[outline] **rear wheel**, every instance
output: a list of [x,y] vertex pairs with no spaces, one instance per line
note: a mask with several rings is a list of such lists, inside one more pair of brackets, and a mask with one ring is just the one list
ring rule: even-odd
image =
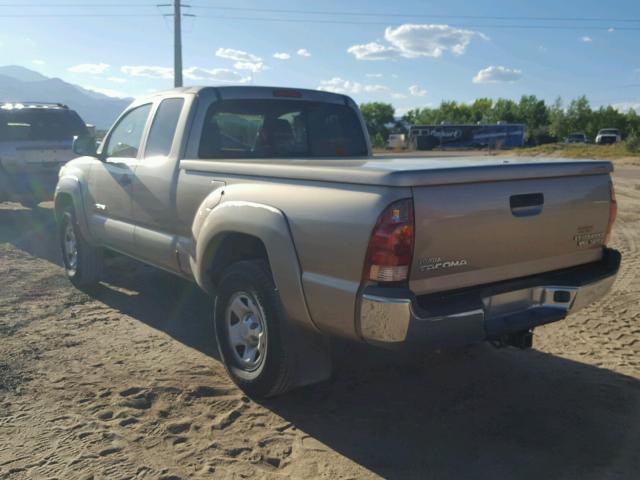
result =
[[248,395],[256,397],[267,397],[283,393],[290,388],[291,370],[290,353],[287,348],[287,320],[276,288],[266,263],[261,261],[242,261],[232,265],[225,270],[219,283],[220,287],[215,303],[214,320],[216,337],[221,358],[230,377]]
[[59,233],[64,265],[66,274],[70,281],[77,287],[83,289],[93,286],[99,281],[102,270],[102,250],[92,246],[85,240],[77,224],[75,213],[73,207],[69,206],[64,209],[59,226]]

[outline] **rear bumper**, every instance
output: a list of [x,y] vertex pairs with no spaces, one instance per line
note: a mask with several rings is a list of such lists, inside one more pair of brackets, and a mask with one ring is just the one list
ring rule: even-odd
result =
[[453,292],[417,297],[405,288],[369,287],[364,290],[360,300],[357,322],[361,337],[369,343],[392,347],[413,344],[432,347],[463,345],[501,337],[508,334],[528,330],[538,326],[557,321],[595,301],[605,295],[614,283],[620,265],[621,255],[616,250],[605,249],[602,261],[544,274]]

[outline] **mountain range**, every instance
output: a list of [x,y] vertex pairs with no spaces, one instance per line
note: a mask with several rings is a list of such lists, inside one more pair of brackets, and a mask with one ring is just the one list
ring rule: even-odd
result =
[[86,123],[93,124],[99,129],[108,129],[117,117],[131,102],[132,98],[114,98],[67,82],[59,78],[49,78],[37,72],[21,66],[0,66],[0,104],[6,102],[52,102],[65,104],[78,113]]

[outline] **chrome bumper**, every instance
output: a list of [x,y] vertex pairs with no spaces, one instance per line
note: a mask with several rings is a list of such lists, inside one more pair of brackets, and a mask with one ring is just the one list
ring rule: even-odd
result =
[[[512,282],[514,289],[509,289],[510,282],[500,284],[499,288],[483,287],[468,295],[453,295],[433,309],[429,307],[429,299],[420,301],[407,290],[392,289],[385,295],[385,289],[380,287],[366,288],[362,296],[357,321],[361,338],[370,343],[390,346],[412,343],[437,347],[470,344],[512,333],[528,330],[537,326],[557,321],[595,301],[605,295],[614,283],[620,262],[620,254],[612,250],[606,250],[606,259],[594,266],[591,272],[583,267],[579,267],[549,274],[548,280],[561,279],[560,283],[547,283],[544,276],[532,277],[530,284],[522,289],[523,279]],[[572,276],[584,275],[581,282],[577,279],[571,286]]]

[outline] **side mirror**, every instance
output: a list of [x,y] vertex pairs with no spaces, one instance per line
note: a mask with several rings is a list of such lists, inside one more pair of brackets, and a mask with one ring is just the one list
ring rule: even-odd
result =
[[75,136],[72,145],[72,149],[74,153],[80,156],[96,156],[97,147],[95,139],[93,137],[89,137],[83,136],[84,137]]

